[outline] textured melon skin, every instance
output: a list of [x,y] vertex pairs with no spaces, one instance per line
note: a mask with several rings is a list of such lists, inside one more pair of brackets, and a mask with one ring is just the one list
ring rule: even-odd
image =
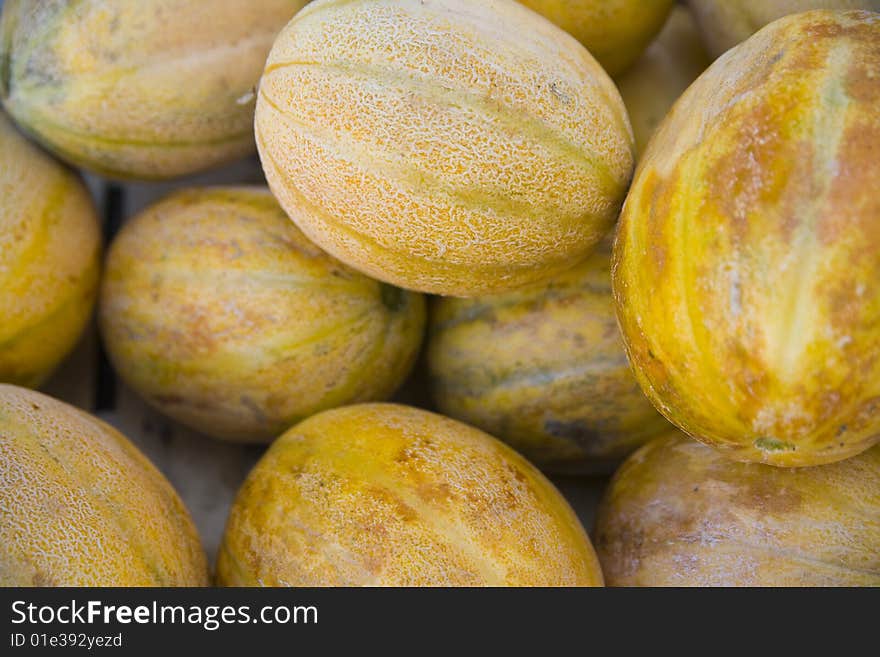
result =
[[633,167],[631,128],[618,92],[601,67],[573,38],[512,0],[352,0],[317,0],[300,12],[276,39],[260,85],[255,123],[258,149],[269,185],[289,215],[313,241],[340,260],[376,278],[410,289],[460,297],[499,292],[551,276],[583,259],[614,223]]
[[703,46],[698,29],[691,13],[685,7],[677,6],[673,10],[658,37],[651,43],[642,56],[627,72],[615,80],[628,111],[634,134],[637,153],[643,153],[651,136],[677,99],[711,62]]
[[674,0],[518,0],[523,4],[544,16],[579,40],[599,62],[610,75],[617,76],[630,67],[662,28],[665,20],[674,4]]
[[865,12],[809,12],[778,20],[715,62],[677,102],[644,153],[623,211],[615,243],[613,285],[624,342],[640,383],[659,410],[687,433],[737,459],[783,466],[805,466],[833,462],[861,452],[880,440],[880,341],[876,338],[880,311],[880,197],[876,192],[880,145],[880,49],[880,15]]
[[244,483],[233,506],[218,557],[217,578],[220,585],[298,586],[602,585],[602,577],[590,541],[567,502],[536,469],[505,445],[476,429],[433,413],[394,404],[363,404],[323,412],[292,428],[271,446]]
[[101,250],[99,222],[88,192],[80,179],[21,136],[0,112],[0,381],[31,387],[41,384],[75,345],[91,315],[97,293]]
[[342,265],[309,242],[289,220],[265,187],[191,189],[178,192],[144,211],[125,225],[109,250],[100,303],[100,327],[111,360],[124,379],[148,401],[170,417],[207,434],[232,441],[266,442],[313,412],[347,403],[385,399],[393,393],[414,364],[425,328],[424,298],[380,283]]
[[676,431],[655,440],[631,456],[614,477],[598,510],[595,545],[609,586],[880,586],[880,447],[873,448],[849,460],[821,467],[794,469],[774,468],[763,464],[737,463]]
[[110,426],[73,407],[36,392],[9,385],[0,385],[0,586],[204,586],[208,584],[207,562],[188,512],[169,483],[129,441]]
[[717,57],[730,48],[744,41],[762,27],[786,15],[817,9],[836,10],[859,9],[880,11],[880,0],[687,0],[687,3],[694,13],[700,28],[704,43],[713,57]]
[[428,359],[432,389],[438,408],[444,413],[478,427],[502,439],[547,471],[575,473],[608,472],[633,450],[670,427],[644,396],[627,362],[616,321],[610,281],[610,248],[606,245],[581,264],[547,282],[502,295],[472,299],[439,298],[432,307]]
[[162,179],[197,172],[246,155],[254,150],[253,132],[254,92],[266,56],[277,33],[306,2],[300,0],[142,0],[122,2],[49,0],[6,0],[0,20],[0,94],[4,106],[19,124],[59,156],[77,165],[115,178]]

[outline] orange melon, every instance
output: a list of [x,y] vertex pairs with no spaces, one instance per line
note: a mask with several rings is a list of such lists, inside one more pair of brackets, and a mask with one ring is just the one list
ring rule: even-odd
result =
[[584,48],[557,27],[512,0],[477,2],[470,0],[316,0],[299,13],[279,35],[270,54],[260,86],[255,123],[258,148],[269,185],[285,210],[309,238],[341,261],[376,278],[409,289],[462,297],[499,292],[548,277],[582,260],[612,226],[629,183],[633,163],[631,127],[614,83]]

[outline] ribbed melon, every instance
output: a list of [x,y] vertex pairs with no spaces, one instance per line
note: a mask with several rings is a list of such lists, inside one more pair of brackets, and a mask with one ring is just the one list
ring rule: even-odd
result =
[[775,468],[761,464],[735,462],[675,431],[640,448],[617,472],[600,505],[595,533],[597,549],[608,584],[614,586],[880,586],[880,447],[875,447],[849,460],[821,467],[794,469]]
[[97,292],[100,265],[101,239],[97,216],[87,189],[79,178],[22,137],[0,112],[0,381],[27,386],[40,385],[75,345],[91,314]]
[[456,296],[498,292],[550,276],[582,260],[613,224],[630,178],[633,162],[631,129],[616,87],[587,51],[567,34],[512,0],[473,1],[469,0],[317,0],[300,12],[276,39],[261,82],[255,122],[258,148],[270,187],[289,215],[313,241],[340,260],[372,276],[405,288]]
[[0,385],[0,586],[205,586],[208,582],[207,563],[190,516],[170,484],[128,440],[111,427],[84,412],[42,394],[9,385]]
[[75,164],[112,177],[154,179],[169,178],[202,170],[248,154],[254,149],[253,133],[254,91],[273,39],[289,19],[306,4],[306,0],[149,0],[123,2],[48,0],[6,0],[0,20],[0,95],[4,106],[19,124],[61,157]]
[[100,319],[102,334],[111,359],[123,378],[149,402],[176,420],[212,436],[237,441],[267,441],[314,412],[342,404],[388,398],[406,376],[416,357],[425,325],[425,299],[361,275],[320,251],[290,222],[266,188],[194,188],[175,193],[128,221],[110,248],[101,294]]
[[426,411],[393,404],[363,404],[323,412],[295,426],[271,446],[244,483],[233,506],[218,557],[217,578],[220,585],[253,586],[405,586],[602,585],[602,577],[591,543],[571,508],[550,482],[514,451],[477,429]]
[[541,14],[578,39],[602,65],[610,75],[616,76],[622,73],[634,63],[652,39],[659,31],[674,4],[674,0],[518,0],[523,4]]
[[658,130],[642,158],[623,212],[615,246],[613,282],[620,322],[631,363],[648,395],[668,418],[696,438],[722,449],[732,458],[788,466],[818,465],[854,456],[880,440],[880,194],[876,193],[880,170],[880,13],[819,11],[782,18],[720,58],[688,89]]
[[544,469],[568,472],[608,471],[630,452],[670,426],[645,398],[627,362],[615,317],[610,278],[610,251],[606,246],[574,268],[546,282],[501,295],[471,299],[437,298],[432,309],[428,357],[433,393],[440,411],[479,427],[504,440]]

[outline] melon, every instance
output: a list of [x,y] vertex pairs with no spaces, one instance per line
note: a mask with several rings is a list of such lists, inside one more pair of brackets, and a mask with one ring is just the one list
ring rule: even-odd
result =
[[0,381],[29,387],[40,386],[75,345],[91,316],[97,291],[100,266],[101,238],[97,215],[88,192],[80,178],[23,138],[0,112]]
[[316,0],[299,13],[280,34],[271,51],[260,85],[255,122],[257,143],[268,184],[292,220],[321,248],[354,268],[399,287],[453,296],[497,293],[548,277],[580,262],[612,227],[630,179],[633,162],[631,127],[614,83],[584,48],[559,28],[512,0],[354,0]]
[[846,461],[820,467],[785,469],[761,464],[736,462],[674,430],[641,448],[619,469],[600,504],[596,527],[596,548],[609,586],[880,586],[880,445]]
[[126,438],[108,425],[82,411],[37,392],[4,384],[0,386],[0,586],[207,586],[208,576],[206,559],[190,515],[168,481]]
[[572,269],[548,281],[505,294],[472,299],[438,298],[432,307],[428,356],[432,391],[438,407],[444,413],[478,427],[502,439],[547,471],[576,473],[599,472],[611,470],[627,454],[670,427],[642,393],[626,359],[615,317],[610,278],[610,249],[606,246]]
[[692,15],[685,7],[678,6],[673,9],[661,32],[635,64],[616,81],[630,118],[634,134],[637,153],[644,152],[647,142],[674,103],[693,81],[707,68],[711,61],[702,44],[699,32]]
[[6,0],[0,20],[0,97],[5,108],[20,125],[58,155],[79,166],[115,178],[164,179],[200,171],[243,156],[253,151],[254,91],[274,37],[306,0],[143,0],[125,2],[48,0]]
[[674,4],[674,0],[518,0],[523,4],[544,16],[578,39],[600,63],[611,76],[618,76],[634,63],[652,39],[661,29],[665,20]]
[[880,14],[818,11],[781,18],[721,57],[688,89],[658,129],[642,157],[618,227],[613,264],[613,286],[624,343],[640,383],[659,411],[688,434],[720,449],[733,459],[787,466],[821,465],[850,457],[880,441],[880,195],[876,194],[880,167]]
[[323,253],[294,226],[265,187],[186,188],[153,205],[127,223],[109,249],[100,302],[100,327],[110,359],[124,380],[160,411],[199,432],[230,441],[267,442],[306,416],[337,405],[388,398],[403,380],[416,359],[425,326],[425,303],[421,295],[402,291],[364,276]]
[[591,543],[571,508],[557,490],[532,466],[508,447],[477,429],[426,411],[394,404],[362,404],[322,412],[297,425],[272,444],[245,481],[233,505],[218,556],[217,579],[222,586],[450,586],[601,585],[602,577]]
[[861,9],[880,11],[880,0],[685,0],[695,15],[701,30],[703,41],[713,57],[717,57],[730,48],[744,41],[761,28],[773,21],[787,15],[815,9],[844,10],[849,9]]

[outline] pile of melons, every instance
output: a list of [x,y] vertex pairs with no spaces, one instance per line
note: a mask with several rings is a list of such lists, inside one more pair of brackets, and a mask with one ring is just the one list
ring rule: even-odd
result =
[[[0,520],[0,585],[729,585],[880,585],[880,12],[880,1],[672,0],[119,0],[5,0],[0,21]],[[220,440],[270,444],[233,504],[216,564],[210,568],[189,513],[164,477],[122,434],[85,412],[35,391],[76,344],[96,307],[102,342],[118,375],[150,404],[175,421]],[[103,256],[98,216],[77,168],[115,180],[165,180],[205,171],[257,149],[268,186],[185,187],[126,221]],[[600,506],[592,543],[569,504],[539,470],[584,475],[616,471]],[[418,362],[434,396],[428,410],[388,402]]]

